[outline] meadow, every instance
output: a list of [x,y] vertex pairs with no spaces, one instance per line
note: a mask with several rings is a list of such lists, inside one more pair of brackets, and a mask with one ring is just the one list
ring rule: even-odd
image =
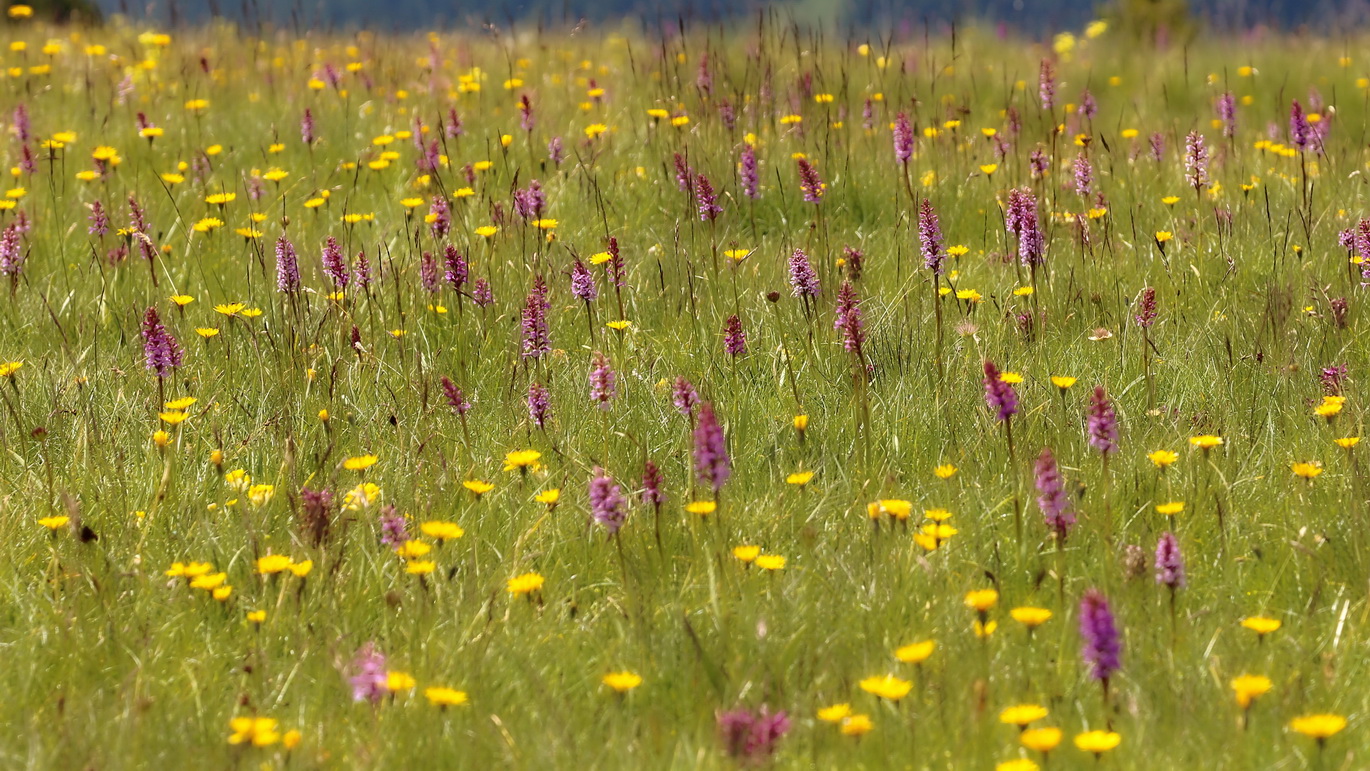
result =
[[90,29],[52,26],[13,6],[4,20],[0,94],[9,182],[0,199],[0,595],[0,764],[7,768],[740,768],[1361,768],[1370,761],[1370,612],[1364,426],[1367,124],[1370,72],[1360,32],[1337,38],[1273,33],[1144,42],[1104,20],[1038,40],[978,27],[923,29],[907,37],[801,29],[776,12],[730,27],[435,30],[426,34],[146,27],[121,19]]

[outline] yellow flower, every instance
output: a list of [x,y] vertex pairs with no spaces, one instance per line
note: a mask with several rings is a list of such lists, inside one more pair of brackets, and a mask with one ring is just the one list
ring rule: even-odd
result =
[[0,362],[0,377],[13,377],[24,364],[22,361]]
[[703,516],[716,512],[717,504],[713,501],[694,501],[687,504],[684,508],[686,512]]
[[849,736],[861,736],[871,731],[874,727],[873,722],[868,715],[862,714],[856,714],[847,717],[842,720],[839,729],[842,735]]
[[1178,454],[1172,451],[1166,450],[1157,450],[1148,454],[1147,457],[1156,467],[1163,470],[1178,460]]
[[280,736],[277,731],[278,721],[274,719],[261,717],[235,717],[230,722],[230,727],[233,732],[227,741],[233,745],[248,743],[258,747],[270,746],[280,740]]
[[302,739],[302,733],[298,730],[289,730],[282,736],[281,743],[287,750],[291,750],[298,746]]
[[226,581],[226,572],[220,572],[213,574],[206,574],[193,578],[190,583],[191,588],[206,590],[211,591],[221,587]]
[[382,497],[382,489],[373,483],[362,483],[348,491],[344,496],[342,509],[352,511],[368,508]]
[[1321,465],[1316,462],[1296,462],[1290,465],[1292,472],[1297,476],[1306,479],[1311,482],[1315,478],[1321,474],[1324,470]]
[[264,622],[267,616],[267,612],[264,610],[247,611],[246,617],[249,622],[256,624],[260,624]]
[[1235,697],[1239,706],[1244,709],[1248,708],[1254,700],[1268,692],[1272,687],[1272,682],[1268,677],[1256,675],[1242,675],[1232,680],[1230,684],[1235,693]]
[[809,424],[809,415],[804,414],[794,416],[792,423],[793,427],[798,431],[802,433],[806,430]]
[[1162,515],[1169,516],[1173,516],[1183,512],[1185,507],[1185,502],[1169,502],[1155,505],[1156,512]]
[[170,425],[177,425],[185,421],[189,416],[186,412],[180,411],[159,412],[159,418],[164,422]]
[[971,591],[965,595],[964,602],[966,606],[975,610],[979,613],[986,613],[996,605],[998,598],[998,592],[993,589],[984,589]]
[[832,723],[839,723],[854,713],[849,703],[839,703],[828,707],[820,708],[817,712],[817,717],[820,721]]
[[612,321],[606,322],[605,326],[616,331],[622,331],[627,329],[632,326],[631,320],[621,319]]
[[536,467],[537,463],[541,456],[539,451],[530,449],[526,450],[509,451],[506,455],[503,470],[508,471],[516,470],[525,471],[531,466]]
[[1026,758],[1016,758],[996,764],[995,771],[1038,771],[1040,767],[1033,760]]
[[1077,377],[1067,376],[1050,376],[1050,382],[1063,392],[1072,387],[1077,381]]
[[1192,445],[1206,451],[1215,447],[1223,445],[1224,441],[1221,437],[1214,435],[1200,435],[1189,438]]
[[1334,443],[1341,448],[1349,450],[1355,447],[1360,442],[1360,437],[1342,437],[1334,440]]
[[494,484],[480,480],[465,480],[461,485],[472,492],[478,497],[493,490],[495,486]]
[[468,703],[468,697],[465,692],[445,687],[430,687],[425,689],[424,694],[431,705],[443,708],[462,705]]
[[544,577],[538,573],[530,572],[515,577],[510,579],[507,584],[507,591],[512,594],[517,595],[528,595],[536,591],[540,590],[544,583]]
[[219,304],[214,306],[214,310],[219,313],[226,316],[233,316],[242,311],[246,307],[244,303],[229,303],[225,304]]
[[256,562],[256,567],[259,574],[266,575],[276,574],[288,570],[292,562],[291,558],[285,555],[269,555],[259,558]]
[[998,164],[984,164],[979,167],[980,171],[987,176],[991,176],[998,169]]
[[165,430],[158,430],[153,433],[153,441],[159,448],[164,448],[170,443],[170,436]]
[[896,702],[903,698],[911,691],[912,685],[911,681],[901,679],[891,674],[876,676],[865,678],[859,682],[859,688],[880,698]]
[[787,560],[784,556],[778,555],[764,554],[755,558],[754,563],[758,568],[769,571],[776,571],[781,570],[785,567]]
[[236,193],[230,192],[223,192],[210,195],[206,197],[205,202],[211,205],[217,205],[222,206],[235,200],[236,198]]
[[1098,730],[1077,734],[1074,738],[1074,745],[1080,750],[1100,755],[1117,747],[1121,742],[1121,736],[1115,732]]
[[612,672],[603,676],[601,682],[617,693],[622,694],[639,687],[644,680],[641,676],[629,671],[623,671],[619,672]]
[[58,515],[41,518],[37,521],[39,525],[48,529],[54,531],[68,524],[70,517],[63,515]]
[[420,540],[410,539],[403,543],[394,550],[397,555],[404,559],[413,559],[427,555],[432,549],[431,545]]
[[1025,704],[1008,707],[1000,713],[999,718],[1001,723],[1017,726],[1021,728],[1033,722],[1046,718],[1049,712],[1045,707],[1033,704]]
[[391,693],[409,690],[415,687],[417,681],[412,676],[406,673],[397,671],[388,671],[386,677],[386,687]]
[[992,620],[984,623],[978,619],[973,622],[973,632],[977,638],[986,638],[992,636],[997,629],[998,623]]
[[954,257],[958,257],[963,256],[969,252],[969,247],[962,245],[955,245],[947,248],[947,255]]
[[814,472],[810,471],[803,471],[789,474],[786,479],[787,484],[798,486],[803,486],[808,484],[814,476]]
[[164,408],[168,410],[183,411],[198,402],[198,399],[194,397],[184,397],[164,403]]
[[256,507],[264,507],[274,496],[274,486],[267,484],[256,484],[248,488],[247,493],[250,502]]
[[428,521],[421,524],[420,529],[422,533],[430,537],[443,541],[460,538],[464,535],[464,529],[454,523],[445,521]]
[[1281,628],[1282,624],[1281,620],[1265,617],[1256,616],[1244,618],[1241,622],[1241,626],[1256,633],[1262,638],[1266,635],[1276,631]]
[[732,552],[733,556],[744,563],[750,563],[757,559],[761,552],[761,547],[753,545],[741,545],[733,548]]
[[498,227],[491,225],[484,225],[476,228],[474,232],[478,235],[487,238],[494,236],[498,231]]
[[[897,520],[906,520],[910,517],[912,509],[911,501],[899,499],[882,499],[868,506],[868,513],[874,518],[884,513]],[[873,514],[870,507],[874,507]]]
[[290,572],[295,576],[301,578],[305,578],[312,571],[313,565],[312,560],[305,560],[297,563],[293,561],[289,567]]
[[195,332],[200,336],[206,339],[214,337],[220,334],[220,330],[217,328],[202,328],[196,327]]
[[554,506],[558,503],[560,495],[560,488],[550,488],[539,493],[533,498],[536,502],[545,504],[549,506]]
[[16,19],[24,19],[31,18],[33,14],[33,10],[31,6],[22,4],[16,4],[9,7],[7,11],[9,17]]
[[1044,753],[1048,753],[1055,749],[1061,741],[1063,736],[1061,729],[1054,727],[1044,727],[1024,731],[1019,736],[1020,744],[1029,749]]
[[999,378],[1002,383],[1013,385],[1020,384],[1024,381],[1021,374],[1014,372],[1006,371],[1001,373]]
[[1034,629],[1052,618],[1053,614],[1050,610],[1037,607],[1025,606],[1011,609],[1010,616],[1015,620],[1029,629]]
[[357,456],[346,458],[342,464],[344,469],[352,471],[364,471],[379,462],[377,455],[367,455]]
[[1315,739],[1320,743],[1343,730],[1347,724],[1346,717],[1334,714],[1313,714],[1295,718],[1289,722],[1289,726],[1292,730],[1305,736]]
[[953,465],[949,463],[936,466],[933,470],[934,475],[941,479],[948,479],[954,475],[958,469]]
[[1173,239],[1173,234],[1168,231],[1158,231],[1153,235],[1158,244],[1163,244]]
[[927,640],[921,642],[905,645],[896,649],[894,653],[896,659],[903,663],[920,664],[931,656],[936,646],[935,641]]

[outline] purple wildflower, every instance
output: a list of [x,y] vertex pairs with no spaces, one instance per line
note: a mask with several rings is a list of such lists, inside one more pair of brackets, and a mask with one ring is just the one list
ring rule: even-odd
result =
[[710,403],[704,402],[700,407],[698,420],[693,436],[693,454],[697,476],[701,482],[710,485],[716,495],[731,475],[731,463],[723,430]]
[[606,411],[610,409],[611,403],[617,396],[616,375],[606,355],[596,350],[592,357],[592,368],[589,375],[590,391],[590,400],[602,410]]
[[373,704],[379,704],[388,693],[386,663],[385,657],[377,648],[373,642],[367,642],[356,653],[352,666],[353,675],[349,678],[354,702],[369,701]]
[[550,395],[548,389],[535,381],[528,390],[527,403],[530,421],[539,429],[544,429],[550,417]]
[[1092,165],[1085,154],[1081,152],[1073,162],[1073,169],[1075,185],[1075,192],[1082,197],[1088,197],[1091,193],[1093,177]]
[[469,267],[466,261],[454,246],[448,245],[444,251],[444,281],[456,291],[460,292],[467,280],[469,275]]
[[1292,102],[1290,112],[1290,135],[1292,143],[1301,150],[1306,149],[1312,135],[1312,131],[1306,116],[1299,102],[1296,98]]
[[100,201],[96,200],[91,205],[91,210],[88,218],[91,224],[88,230],[89,234],[102,238],[109,233],[109,222],[108,217]]
[[696,84],[698,89],[706,96],[712,93],[713,80],[709,65],[709,57],[707,52],[701,55],[697,73]]
[[834,326],[835,330],[842,332],[844,350],[860,356],[865,338],[862,316],[856,291],[849,281],[844,282],[838,293]]
[[398,548],[409,540],[408,525],[406,519],[399,513],[394,505],[389,504],[382,507],[379,514],[379,519],[381,530],[381,539],[382,545],[392,548]]
[[727,99],[723,99],[718,102],[717,108],[720,120],[728,131],[731,132],[735,129],[736,123],[736,110],[732,103]]
[[464,132],[462,122],[456,110],[453,108],[448,111],[447,120],[444,127],[445,134],[449,138],[456,138],[461,136]]
[[1088,120],[1093,118],[1097,111],[1097,103],[1091,92],[1086,88],[1081,94],[1077,113],[1081,116]]
[[13,283],[17,285],[18,278],[22,270],[26,255],[22,245],[19,229],[16,224],[10,223],[0,235],[0,275],[9,276]]
[[1049,111],[1053,109],[1056,86],[1052,64],[1048,59],[1042,59],[1039,70],[1039,94],[1041,105],[1043,110]]
[[774,753],[777,743],[790,729],[791,723],[785,711],[771,713],[764,705],[757,713],[741,708],[719,713],[716,717],[717,724],[726,752],[732,757],[755,763],[762,762]]
[[450,378],[443,376],[441,380],[441,386],[448,406],[459,416],[464,416],[471,408],[471,404],[466,398],[462,391]]
[[1035,147],[1029,155],[1029,164],[1031,177],[1034,179],[1040,179],[1047,173],[1049,166],[1049,161],[1047,155],[1041,147]]
[[690,417],[699,402],[698,394],[692,384],[683,376],[677,376],[672,390],[673,396],[673,403],[678,412],[683,416]]
[[621,488],[599,466],[595,466],[588,492],[592,516],[596,522],[604,526],[611,536],[615,535],[624,523],[626,516]]
[[472,302],[478,307],[484,308],[494,304],[493,292],[487,279],[481,278],[474,283],[471,293]]
[[825,191],[824,185],[817,171],[806,158],[798,158],[797,164],[801,188],[805,202],[816,204],[820,203]]
[[1203,135],[1196,131],[1191,131],[1186,138],[1186,148],[1185,159],[1186,179],[1189,185],[1197,191],[1208,184],[1208,151],[1205,144]]
[[14,108],[12,119],[12,123],[18,138],[21,142],[27,142],[31,136],[31,125],[29,115],[26,106],[21,103]]
[[695,178],[695,188],[700,220],[713,222],[723,210],[718,204],[714,188],[705,175],[699,173]]
[[732,314],[725,320],[724,331],[724,349],[730,355],[734,357],[746,354],[746,336],[740,319],[737,314]]
[[925,198],[921,201],[918,216],[918,232],[921,252],[926,268],[936,276],[942,276],[944,269],[943,263],[945,255],[943,249],[943,240],[938,217],[929,199]]
[[616,288],[620,289],[624,287],[626,279],[626,268],[616,238],[610,236],[606,250],[610,256],[606,269],[612,282]]
[[865,100],[862,113],[863,119],[863,128],[868,131],[874,128],[875,124],[874,115],[874,108],[872,99],[868,97]]
[[678,187],[683,192],[689,192],[692,188],[692,184],[694,173],[692,169],[688,166],[684,157],[679,153],[674,153],[673,159]]
[[1117,417],[1103,386],[1099,385],[1094,389],[1088,409],[1087,431],[1090,445],[1105,455],[1116,452],[1118,438]]
[[759,186],[759,178],[755,148],[748,143],[742,150],[739,166],[739,175],[744,195],[755,200],[760,197]]
[[306,107],[301,120],[301,138],[304,143],[312,146],[316,140],[314,119],[311,110]]
[[1222,133],[1224,137],[1229,138],[1234,137],[1236,132],[1236,105],[1233,93],[1229,91],[1219,96],[1216,106],[1216,111],[1219,118],[1223,123]]
[[1137,307],[1137,313],[1135,317],[1137,324],[1144,329],[1151,327],[1157,319],[1156,292],[1153,287],[1145,287],[1142,292]]
[[854,281],[859,280],[862,272],[864,253],[857,248],[848,246],[844,248],[845,266],[850,277]]
[[1156,583],[1165,585],[1172,590],[1185,586],[1186,582],[1184,564],[1180,548],[1176,538],[1171,532],[1165,532],[1159,538],[1155,554]]
[[363,250],[358,253],[355,264],[354,275],[357,283],[364,291],[368,289],[372,281],[372,277],[369,260]]
[[143,209],[131,193],[128,200],[130,215],[130,227],[134,234],[134,239],[138,244],[141,256],[148,261],[155,260],[156,251],[148,234],[150,227]]
[[816,297],[820,291],[819,279],[804,251],[800,249],[794,249],[789,262],[789,275],[793,296],[797,298],[805,298]]
[[535,118],[533,108],[530,100],[526,93],[521,98],[518,104],[518,108],[520,113],[520,128],[526,132],[531,132],[535,126]]
[[641,500],[644,505],[650,505],[658,508],[664,503],[666,499],[663,487],[664,480],[661,472],[654,462],[647,460],[644,466],[642,485]]
[[145,314],[142,329],[146,367],[154,371],[159,378],[165,378],[171,375],[174,368],[181,366],[183,362],[182,350],[174,337],[169,333],[161,322],[155,308],[149,307]]
[[1155,132],[1150,135],[1149,140],[1150,151],[1152,159],[1158,163],[1163,160],[1165,143],[1164,136],[1159,132]]
[[301,517],[303,528],[309,535],[311,541],[316,547],[320,545],[326,540],[333,516],[333,508],[334,496],[332,492],[326,489],[316,491],[304,486],[300,492],[302,513]]
[[349,282],[350,276],[343,254],[336,238],[329,236],[326,241],[321,258],[324,271],[330,278],[338,289],[344,289]]
[[1018,397],[1011,384],[1005,382],[1001,379],[999,369],[987,359],[984,363],[984,379],[985,395],[988,406],[995,411],[997,420],[1002,421],[1008,421],[1018,410]]
[[279,292],[292,293],[300,291],[301,287],[301,282],[296,252],[293,245],[283,233],[277,240],[275,248],[277,271],[277,286]]
[[1036,485],[1039,495],[1037,502],[1046,522],[1055,534],[1058,544],[1063,544],[1076,520],[1072,513],[1069,498],[1065,490],[1064,482],[1053,454],[1049,448],[1044,447],[1035,464]]
[[514,191],[514,205],[515,211],[524,221],[539,219],[546,207],[546,197],[541,188],[540,183],[536,180],[532,180],[527,188]]
[[1091,677],[1107,684],[1109,677],[1121,667],[1122,641],[1106,598],[1096,589],[1089,589],[1084,595],[1081,603],[1080,628],[1083,644],[1082,654],[1085,662],[1092,665]]
[[422,253],[420,265],[420,282],[424,291],[430,294],[436,294],[441,288],[437,260],[430,252],[426,251]]
[[547,307],[543,296],[536,288],[527,296],[522,312],[522,324],[523,340],[522,357],[526,359],[531,358],[538,358],[550,352],[549,328],[547,318]]
[[432,219],[430,229],[435,239],[440,239],[446,236],[451,228],[451,217],[450,206],[444,196],[439,195],[434,197],[430,205],[429,215]]
[[564,159],[563,141],[560,136],[555,136],[549,140],[547,148],[548,150],[548,157],[554,165],[559,167]]
[[893,130],[893,143],[896,160],[902,164],[907,165],[912,155],[914,146],[914,138],[912,128],[905,113],[900,112],[897,116]]
[[598,291],[593,274],[580,259],[576,259],[571,270],[571,291],[573,296],[584,302],[589,303],[596,299]]
[[1325,392],[1330,395],[1340,395],[1342,392],[1342,385],[1348,374],[1348,368],[1344,365],[1335,365],[1322,368],[1319,374],[1319,380]]

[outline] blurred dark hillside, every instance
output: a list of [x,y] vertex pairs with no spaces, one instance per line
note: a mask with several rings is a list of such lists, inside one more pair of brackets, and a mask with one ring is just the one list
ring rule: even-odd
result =
[[[626,19],[652,28],[672,23],[679,18],[695,21],[747,18],[769,4],[748,0],[457,0],[93,0],[107,14],[124,14],[168,24],[196,23],[217,15],[248,23],[304,28],[428,29],[445,26],[468,26],[491,22],[506,28],[516,23],[555,25],[574,24],[581,20],[614,24]],[[881,0],[866,2],[848,0],[780,0],[768,6],[803,22],[873,27],[907,31],[920,30],[926,20],[935,24],[972,19],[1000,23],[1029,34],[1077,28],[1103,12],[1125,7],[1135,11],[1184,7],[1186,0],[1118,0],[1110,4],[1075,0]],[[1288,29],[1304,27],[1323,32],[1341,31],[1370,22],[1370,0],[1188,0],[1188,14],[1207,27],[1220,30],[1244,29],[1262,25]]]

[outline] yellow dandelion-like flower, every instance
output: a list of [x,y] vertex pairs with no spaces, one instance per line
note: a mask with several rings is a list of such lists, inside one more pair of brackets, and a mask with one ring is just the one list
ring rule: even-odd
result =
[[644,679],[639,675],[630,671],[621,671],[605,674],[601,680],[602,684],[619,694],[626,693],[640,686]]

